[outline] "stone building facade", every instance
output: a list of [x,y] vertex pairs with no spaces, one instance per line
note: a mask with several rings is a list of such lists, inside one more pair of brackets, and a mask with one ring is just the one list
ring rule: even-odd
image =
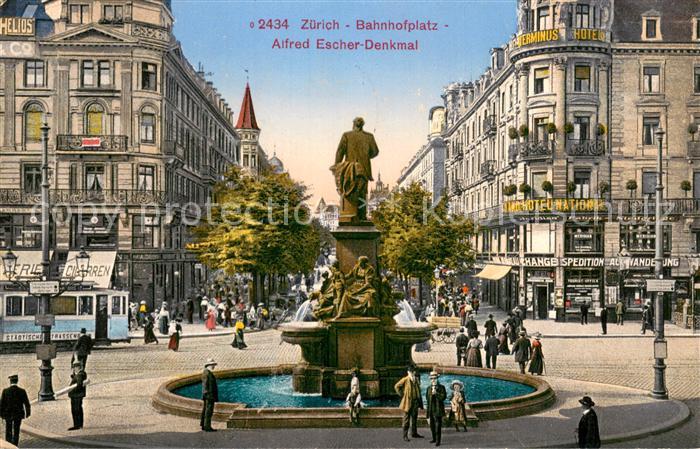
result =
[[212,186],[228,166],[240,162],[240,140],[233,126],[233,114],[226,102],[204,75],[203,68],[193,69],[172,33],[173,17],[168,0],[98,1],[49,0],[43,1],[10,0],[6,3],[31,4],[33,11],[52,22],[48,32],[23,36],[1,36],[0,45],[22,49],[0,61],[0,245],[21,253],[41,250],[41,240],[38,232],[41,147],[41,124],[45,120],[50,128],[48,143],[49,151],[51,199],[53,206],[52,240],[55,244],[54,260],[60,267],[80,246],[95,254],[113,254],[110,285],[130,290],[134,300],[145,300],[152,307],[166,301],[183,300],[206,280],[206,271],[185,248],[202,206],[210,197]]
[[700,219],[700,172],[698,168],[697,133],[690,133],[700,118],[700,52],[698,24],[700,8],[693,0],[667,2],[621,0],[553,1],[519,0],[517,31],[512,41],[491,51],[491,66],[477,81],[451,84],[445,89],[446,129],[443,135],[447,143],[445,170],[452,211],[471,214],[482,226],[475,243],[481,255],[477,274],[485,298],[505,309],[523,305],[534,318],[564,318],[567,313],[577,313],[581,304],[588,303],[595,309],[613,306],[621,297],[631,312],[639,311],[648,298],[645,279],[653,277],[655,160],[657,149],[655,131],[660,124],[666,132],[663,145],[665,197],[665,275],[676,277],[676,292],[666,300],[666,317],[686,303],[691,316],[695,292]]

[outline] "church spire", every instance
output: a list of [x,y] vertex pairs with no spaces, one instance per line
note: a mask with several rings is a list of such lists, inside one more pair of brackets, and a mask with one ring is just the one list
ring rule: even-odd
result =
[[247,82],[245,92],[240,110],[239,115],[238,121],[236,127],[238,129],[251,129],[258,130],[260,129],[257,124],[254,111],[252,99],[250,91],[249,85]]

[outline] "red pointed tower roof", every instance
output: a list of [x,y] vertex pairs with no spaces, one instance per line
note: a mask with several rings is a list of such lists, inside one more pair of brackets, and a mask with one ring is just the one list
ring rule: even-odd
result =
[[258,130],[260,129],[257,124],[254,111],[249,85],[247,82],[244,96],[241,107],[236,128],[241,129],[253,129]]

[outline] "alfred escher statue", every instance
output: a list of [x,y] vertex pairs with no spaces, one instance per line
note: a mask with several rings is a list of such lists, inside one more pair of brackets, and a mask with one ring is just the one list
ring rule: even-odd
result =
[[335,177],[337,189],[341,197],[341,207],[339,223],[359,223],[367,220],[367,203],[368,183],[373,180],[370,159],[376,157],[379,151],[373,135],[363,130],[364,118],[358,117],[353,120],[353,130],[343,133],[336,153],[335,162],[331,169]]

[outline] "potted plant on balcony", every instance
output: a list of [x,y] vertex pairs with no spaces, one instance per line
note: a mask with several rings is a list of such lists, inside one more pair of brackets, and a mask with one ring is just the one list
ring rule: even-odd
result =
[[680,184],[680,188],[684,191],[686,198],[688,194],[688,192],[692,190],[692,186],[690,181],[686,180],[682,180]]
[[629,189],[630,193],[630,198],[632,198],[633,194],[633,192],[637,190],[638,186],[636,180],[632,179],[627,181],[625,186],[628,191]]
[[696,123],[690,123],[688,127],[688,132],[691,136],[692,141],[695,141],[695,135],[698,131],[698,124]]
[[604,195],[610,191],[610,184],[605,181],[601,181],[598,185],[598,191],[600,196]]
[[516,194],[517,192],[517,187],[515,184],[512,184],[504,186],[503,190],[503,194],[506,196],[512,196]]
[[516,128],[511,126],[508,130],[508,134],[509,138],[514,140],[518,138],[518,132]]
[[566,135],[570,134],[574,132],[574,125],[570,122],[566,122],[564,126],[564,131]]
[[520,126],[518,131],[520,138],[521,136],[524,140],[525,139],[527,138],[529,134],[529,130],[528,126],[523,124],[523,125]]
[[568,181],[566,187],[567,194],[571,194],[575,192],[577,187],[575,183],[572,181]]
[[556,134],[558,130],[555,124],[553,123],[548,123],[547,126],[547,131],[550,136],[552,136],[552,140]]
[[541,186],[542,190],[546,192],[551,195],[553,192],[553,185],[550,181],[546,180],[542,182]]
[[602,136],[606,134],[607,132],[607,127],[603,124],[599,123],[597,126],[597,134],[598,136]]
[[522,183],[519,187],[519,191],[523,194],[525,198],[527,198],[531,191],[531,187],[530,185],[526,183]]

